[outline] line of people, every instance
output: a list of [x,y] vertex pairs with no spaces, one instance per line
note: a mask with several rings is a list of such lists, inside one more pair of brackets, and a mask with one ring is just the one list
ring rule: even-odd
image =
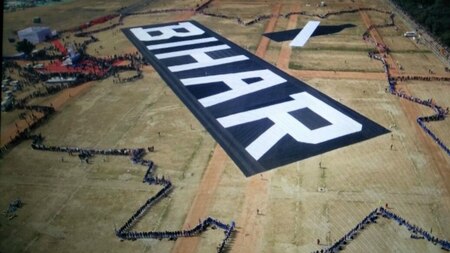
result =
[[432,233],[427,231],[417,226],[412,224],[403,218],[388,210],[382,207],[379,208],[379,213],[385,218],[387,218],[396,221],[399,225],[404,226],[411,232],[416,235],[420,235],[424,237],[426,240],[435,244],[439,244],[439,247],[440,245],[442,249],[449,251],[450,249],[450,242],[446,240],[440,239],[430,234]]
[[433,103],[432,99],[424,100],[411,95],[406,94],[404,91],[397,91],[396,86],[396,79],[391,77],[388,64],[384,58],[380,55],[375,52],[369,52],[368,54],[370,58],[378,60],[382,62],[387,79],[389,85],[387,89],[391,94],[410,101],[429,107],[435,111],[435,115],[425,116],[419,116],[416,120],[419,125],[450,157],[450,151],[449,147],[445,145],[441,139],[426,126],[425,122],[444,120],[449,113],[449,108],[444,109],[444,108]]
[[397,81],[407,81],[411,80],[430,81],[450,81],[450,77],[436,76],[412,76],[409,75],[405,76],[397,76],[393,78]]
[[330,12],[323,14],[315,14],[309,13],[305,11],[295,12],[289,12],[285,14],[280,14],[276,16],[268,14],[258,16],[247,22],[244,22],[240,17],[228,16],[223,14],[217,13],[209,13],[204,11],[200,11],[196,13],[208,16],[227,19],[236,19],[237,23],[244,26],[247,26],[255,24],[261,21],[269,19],[273,17],[281,17],[288,18],[292,15],[300,15],[312,17],[317,17],[323,19],[328,18],[329,16],[346,14],[351,13],[355,13],[361,11],[374,11],[382,13],[390,14],[391,23],[380,25],[379,27],[391,26],[393,23],[394,17],[392,13],[388,11],[381,10],[374,8],[357,8],[355,9],[343,10],[334,12]]
[[361,221],[352,229],[337,241],[329,247],[319,250],[312,252],[315,253],[334,253],[338,252],[344,248],[351,240],[355,239],[358,233],[368,225],[375,223],[379,217],[390,219],[396,221],[399,225],[404,226],[412,233],[411,238],[418,239],[422,237],[435,244],[439,244],[440,247],[445,250],[450,250],[450,242],[446,240],[440,239],[434,236],[430,233],[419,227],[410,223],[403,218],[390,211],[383,207],[379,207],[371,212]]
[[[232,233],[235,229],[235,222],[227,224],[208,216],[204,221],[199,220],[199,224],[192,229],[175,231],[154,231],[142,232],[130,231],[140,218],[142,218],[149,209],[160,200],[168,195],[173,188],[172,183],[167,179],[163,177],[154,176],[155,168],[154,161],[143,159],[146,153],[146,149],[141,148],[127,149],[129,148],[115,149],[90,149],[74,147],[47,146],[42,144],[43,138],[41,135],[35,137],[31,147],[36,150],[56,152],[65,152],[71,155],[77,154],[81,159],[87,159],[95,155],[110,155],[129,156],[130,160],[135,164],[146,166],[147,170],[142,181],[150,185],[160,185],[164,187],[147,200],[143,205],[139,207],[133,215],[125,222],[123,226],[115,230],[115,235],[123,240],[152,239],[164,239],[175,240],[180,237],[189,237],[196,236],[205,231],[210,227],[224,229],[225,237],[217,248],[218,252],[223,252],[232,235]],[[147,150],[152,153],[154,147],[148,147]]]
[[378,218],[377,211],[378,213],[378,208],[371,212],[360,222],[352,229],[348,232],[342,237],[328,248],[319,250],[314,252],[315,253],[332,253],[337,252],[343,249],[345,246],[347,244],[352,240],[356,238],[357,234],[368,225],[372,223],[375,223]]
[[[31,134],[31,130],[36,128],[48,119],[55,111],[53,107],[34,105],[28,105],[21,108],[20,109],[30,110],[32,113],[32,121],[26,121],[28,126],[25,130],[21,131],[17,129],[16,135],[10,138],[9,142],[0,147],[0,155],[1,155],[9,151],[13,147],[23,141],[34,137],[35,136]],[[44,116],[39,118],[34,115],[33,111],[42,112]]]
[[143,75],[141,70],[138,70],[136,75],[130,76],[132,77],[126,77],[124,78],[117,75],[117,78],[113,79],[113,82],[116,83],[123,83],[132,82],[143,78]]
[[411,238],[418,239],[422,237],[435,244],[439,244],[440,247],[445,250],[450,250],[450,242],[446,240],[440,239],[436,237],[431,235],[432,234],[415,225],[413,225],[401,217],[386,209],[380,206],[371,212],[361,221],[341,238],[329,247],[321,250],[314,251],[314,253],[333,253],[338,252],[344,248],[346,244],[350,243],[351,240],[355,239],[358,233],[368,225],[375,223],[380,216],[384,218],[389,219],[396,221],[399,225],[404,226],[412,233]]

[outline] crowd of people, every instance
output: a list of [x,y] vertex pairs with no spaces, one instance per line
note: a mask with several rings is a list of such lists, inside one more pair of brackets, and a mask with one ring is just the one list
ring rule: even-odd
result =
[[[30,67],[23,67],[12,61],[7,61],[5,68],[11,71],[15,68],[22,79],[21,83],[26,86],[34,86],[38,83],[44,82],[52,78],[57,77],[63,80],[67,78],[75,78],[70,82],[55,83],[51,85],[44,85],[43,89],[37,89],[17,98],[13,95],[14,100],[14,104],[11,109],[24,107],[30,99],[38,97],[45,97],[56,93],[64,89],[71,88],[90,81],[100,80],[108,77],[112,75],[116,77],[115,82],[121,83],[134,81],[143,77],[142,66],[146,64],[144,59],[138,52],[118,55],[114,55],[110,57],[100,58],[87,55],[83,55],[83,57],[77,65],[70,68],[71,72],[57,72],[47,71]],[[118,73],[123,71],[136,71],[135,75],[125,78],[120,78]],[[129,61],[129,64],[124,65],[116,64],[125,61]]]
[[120,15],[118,14],[110,14],[112,15],[108,15],[97,18],[84,23],[78,26],[59,31],[59,34],[68,33],[73,33],[81,31],[89,28],[93,26],[101,24],[113,19],[118,16]]
[[[95,155],[107,155],[128,156],[132,163],[148,167],[142,182],[151,185],[160,185],[164,187],[145,202],[124,224],[124,225],[115,231],[116,236],[123,240],[152,239],[164,239],[175,240],[180,237],[191,237],[196,236],[205,231],[210,227],[224,230],[225,237],[217,248],[218,252],[223,252],[232,235],[232,233],[235,229],[235,222],[227,224],[208,216],[204,221],[200,220],[198,225],[191,229],[187,229],[176,231],[158,231],[138,232],[130,230],[145,213],[155,204],[164,197],[168,195],[173,188],[171,181],[163,177],[154,176],[155,167],[153,161],[149,160],[143,159],[146,153],[146,149],[142,148],[128,149],[130,148],[114,149],[90,149],[75,147],[45,146],[42,142],[44,137],[40,136],[33,136],[33,142],[31,147],[36,150],[56,152],[64,152],[73,155],[78,155],[82,161],[90,158]],[[148,147],[147,150],[151,152],[154,150],[154,147]]]
[[[76,37],[84,37],[91,36],[93,34],[116,28],[118,26],[123,25],[123,21],[126,17],[140,15],[156,14],[160,13],[183,12],[192,11],[202,15],[226,19],[235,19],[238,24],[245,26],[249,26],[274,17],[274,14],[266,14],[258,16],[249,21],[245,22],[242,18],[234,16],[229,16],[224,14],[207,12],[205,10],[213,0],[209,0],[193,8],[178,8],[164,9],[150,10],[142,12],[133,12],[118,10],[118,14],[105,16],[70,29],[60,31],[60,33],[74,32]],[[292,15],[300,15],[324,19],[334,15],[339,15],[359,12],[360,11],[373,11],[388,14],[390,14],[391,23],[393,23],[394,15],[392,12],[369,7],[365,7],[363,8],[351,8],[344,10],[329,12],[322,14],[309,13],[305,11],[295,12],[289,12],[285,14],[280,14],[276,17],[281,17],[288,18]],[[94,30],[87,31],[85,30],[91,27],[111,20],[116,17],[119,17],[118,21],[107,26]],[[382,27],[391,26],[392,24],[376,25],[375,27]]]
[[[155,167],[153,161],[142,159],[146,152],[145,149],[84,149],[76,147],[68,147],[46,146],[42,144],[42,136],[31,135],[27,130],[16,136],[12,143],[25,139],[33,139],[32,149],[56,152],[65,152],[72,155],[77,154],[80,160],[88,162],[89,158],[95,155],[108,155],[129,156],[131,161],[135,164],[146,166],[147,170],[144,176],[143,182],[152,185],[160,185],[164,187],[150,198],[115,232],[118,237],[124,240],[133,240],[145,238],[174,240],[180,237],[187,237],[196,236],[210,227],[223,229],[226,236],[218,248],[218,252],[223,252],[235,228],[235,223],[226,224],[211,217],[207,218],[191,229],[175,231],[157,231],[141,232],[129,231],[136,223],[156,202],[168,195],[173,188],[172,184],[168,179],[154,175]],[[444,119],[448,111],[436,105],[430,100],[423,100],[396,90],[395,85],[397,80],[403,81],[410,80],[428,80],[449,81],[449,78],[431,77],[401,76],[392,78],[389,73],[389,67],[383,57],[371,51],[369,57],[382,61],[389,84],[389,92],[398,96],[429,107],[435,110],[436,114],[431,116],[421,117],[417,119],[418,124],[450,155],[450,151],[425,124],[425,122]],[[136,54],[116,55],[103,59],[90,56],[85,54],[86,59],[91,59],[95,65],[108,70],[101,78],[112,75],[118,78],[118,82],[131,81],[142,77],[141,64],[144,64],[144,60],[137,52]],[[320,250],[316,252],[337,252],[352,239],[356,237],[357,233],[367,225],[375,222],[381,214],[385,218],[392,219],[405,226],[415,234],[419,234],[429,241],[440,245],[444,249],[450,250],[450,246],[448,241],[438,239],[422,229],[409,223],[402,218],[381,207],[374,210],[357,225],[329,248]],[[89,44],[98,41],[92,34],[115,28],[122,23],[123,18],[131,15],[183,11],[195,11],[203,15],[212,16],[227,19],[236,19],[239,24],[248,26],[270,18],[274,15],[261,15],[247,22],[238,17],[233,17],[221,14],[204,12],[204,8],[211,2],[211,0],[195,9],[179,9],[153,10],[145,12],[120,15],[119,22],[99,29],[88,31],[82,31],[101,22],[90,22],[88,26],[75,28],[76,36],[90,38],[76,47],[84,52]],[[373,25],[364,33],[363,37],[368,40],[370,29],[394,26],[394,17],[392,13],[372,8],[358,8],[323,14],[309,14],[305,12],[291,12],[280,15],[286,18],[292,15],[299,15],[312,16],[320,18],[326,18],[332,15],[337,15],[362,11],[375,11],[390,14],[391,23],[379,25]],[[44,120],[54,111],[53,107],[33,106],[26,105],[27,100],[36,96],[44,96],[53,93],[72,85],[55,86],[46,92],[34,92],[28,97],[18,102],[18,107],[44,112],[45,116],[34,123],[30,128],[31,129]],[[31,69],[24,70],[19,66],[21,70],[20,75],[30,83],[34,83],[56,75],[61,75],[61,73],[54,73],[50,75],[37,74]],[[132,70],[133,68],[138,72],[135,76],[128,78],[119,78],[118,74],[119,70]],[[92,80],[98,80],[98,75],[88,75],[78,74],[79,80],[75,85]],[[132,63],[124,66],[113,66],[113,62],[119,60],[128,60]],[[376,45],[383,52],[389,52],[388,46],[381,44]],[[105,22],[117,16],[109,16],[101,21]],[[82,68],[88,68],[93,66],[82,66]]]
[[379,217],[381,217],[392,220],[398,223],[399,225],[404,226],[412,233],[410,237],[416,239],[420,238],[424,238],[432,243],[437,244],[443,249],[449,251],[450,249],[450,242],[446,240],[440,239],[432,235],[432,234],[417,226],[412,224],[403,218],[390,211],[383,207],[379,207],[371,212],[361,221],[353,228],[342,237],[329,247],[313,252],[316,253],[335,253],[341,251],[345,246],[347,244],[357,236],[359,232],[367,226],[371,224],[376,222]]

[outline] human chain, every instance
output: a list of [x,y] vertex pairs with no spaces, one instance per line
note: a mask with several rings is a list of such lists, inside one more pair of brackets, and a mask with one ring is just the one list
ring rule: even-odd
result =
[[428,241],[436,245],[437,243],[443,250],[450,250],[450,242],[446,240],[440,239],[430,234],[432,232],[428,232],[421,228],[417,226],[412,224],[403,218],[386,209],[380,206],[371,212],[361,221],[352,229],[337,241],[329,247],[321,250],[315,251],[312,253],[334,253],[338,252],[343,249],[346,244],[350,243],[351,240],[355,239],[358,234],[367,226],[373,223],[375,223],[380,216],[384,218],[392,220],[396,222],[400,225],[405,227],[412,233],[411,238],[417,239],[420,238],[424,238]]
[[[146,153],[146,149],[143,148],[101,149],[90,149],[75,147],[70,147],[48,146],[42,144],[43,136],[33,136],[32,149],[44,151],[59,152],[65,152],[74,155],[78,154],[79,158],[88,162],[88,159],[94,155],[105,155],[128,156],[133,163],[148,167],[142,182],[151,185],[160,185],[164,187],[150,198],[125,222],[123,226],[115,230],[116,236],[123,240],[152,239],[164,239],[175,240],[181,237],[190,237],[197,236],[205,231],[210,227],[224,230],[225,237],[217,248],[217,252],[224,252],[235,228],[235,224],[233,220],[229,225],[209,216],[204,220],[199,220],[199,223],[191,229],[174,231],[152,231],[142,232],[130,231],[134,226],[147,212],[154,205],[160,200],[168,195],[173,188],[172,183],[163,176],[159,177],[154,175],[155,167],[153,161],[143,159]],[[147,150],[151,153],[154,149],[154,147],[148,147]]]
[[289,12],[285,14],[281,14],[277,15],[270,14],[260,15],[254,18],[247,22],[244,22],[240,17],[230,16],[218,13],[209,13],[202,10],[198,12],[199,14],[214,17],[226,19],[235,19],[238,24],[245,26],[249,26],[274,17],[281,17],[288,18],[292,15],[300,15],[312,17],[317,17],[323,19],[328,18],[329,16],[346,14],[351,13],[355,13],[361,11],[373,11],[382,13],[391,14],[391,19],[393,19],[391,12],[377,9],[375,8],[357,8],[355,9],[343,10],[334,12],[330,12],[323,14],[319,14],[309,13],[305,11],[295,12]]
[[396,81],[407,81],[411,80],[428,81],[446,81],[446,82],[450,81],[450,77],[442,76],[419,76],[411,75],[408,75],[404,76],[397,76],[392,78]]
[[[15,135],[10,137],[9,142],[0,147],[0,156],[7,152],[10,149],[21,142],[35,137],[36,136],[31,134],[31,130],[35,129],[46,121],[55,111],[53,107],[36,105],[26,105],[19,108],[31,111],[31,116],[32,120],[30,122],[25,120],[28,126],[24,131],[15,130],[17,131]],[[44,115],[41,117],[37,117],[33,111],[42,113]]]
[[417,234],[422,236],[428,241],[433,243],[433,244],[441,246],[442,249],[449,251],[450,249],[450,243],[448,240],[440,239],[432,235],[431,232],[426,231],[423,229],[413,224],[412,224],[403,218],[388,210],[382,207],[379,208],[379,213],[385,218],[387,218],[395,221],[401,226],[405,226],[408,230],[414,234]]
[[[274,17],[281,17],[288,18],[292,15],[300,15],[324,19],[330,17],[330,16],[354,13],[361,11],[372,11],[381,13],[390,14],[391,23],[379,25],[374,25],[369,29],[392,26],[394,21],[394,14],[389,11],[366,7],[364,8],[358,8],[324,13],[326,14],[321,14],[309,13],[305,11],[295,12],[287,12],[289,13],[275,15],[269,14],[260,15],[246,22],[242,18],[234,16],[229,16],[224,14],[207,12],[205,10],[212,1],[210,0],[195,8],[184,8],[162,9],[153,10],[142,12],[129,12],[104,16],[70,29],[60,31],[59,33],[76,32],[75,36],[80,37],[87,37],[93,34],[116,28],[118,26],[123,25],[123,21],[127,16],[145,15],[152,14],[193,11],[198,14],[213,17],[225,19],[234,19],[239,24],[245,26],[249,26]],[[88,31],[83,31],[93,26],[98,25],[111,20],[116,17],[119,17],[119,21],[108,26],[94,30]]]
[[416,120],[419,125],[438,145],[441,148],[450,156],[450,151],[449,147],[445,145],[441,139],[426,126],[425,122],[436,121],[444,120],[449,112],[449,108],[444,109],[444,108],[440,106],[435,104],[432,99],[424,100],[411,95],[406,94],[404,91],[397,91],[396,86],[396,78],[391,77],[388,64],[384,58],[384,57],[380,55],[375,52],[369,52],[368,54],[370,58],[378,60],[382,62],[387,79],[389,85],[387,90],[393,95],[397,96],[404,99],[426,106],[434,110],[436,114],[429,116],[422,116],[417,118]]

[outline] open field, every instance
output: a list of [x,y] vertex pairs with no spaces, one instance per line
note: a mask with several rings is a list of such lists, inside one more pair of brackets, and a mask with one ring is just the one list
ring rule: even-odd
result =
[[[112,77],[94,82],[79,95],[61,104],[49,121],[32,132],[43,134],[48,145],[100,148],[129,148],[154,146],[156,151],[145,156],[157,165],[156,174],[170,179],[175,187],[169,196],[150,209],[135,227],[137,231],[160,231],[185,229],[195,226],[198,220],[211,216],[225,222],[236,221],[237,229],[229,251],[239,253],[310,252],[327,247],[343,236],[375,208],[388,204],[393,212],[442,239],[450,240],[450,157],[429,138],[416,123],[416,117],[433,114],[430,109],[386,93],[387,82],[381,78],[351,78],[352,72],[382,75],[382,64],[366,56],[375,47],[361,39],[366,27],[360,12],[321,19],[322,24],[331,25],[350,23],[356,26],[335,34],[312,37],[305,48],[292,49],[270,40],[267,49],[259,52],[258,56],[275,65],[298,71],[295,76],[327,95],[388,129],[390,133],[246,178],[239,169],[150,65],[143,69],[143,79],[123,84],[114,83]],[[145,201],[161,189],[141,183],[146,168],[131,163],[127,157],[95,156],[90,164],[82,163],[77,157],[62,153],[35,151],[30,148],[31,141],[24,141],[11,150],[0,159],[0,210],[6,209],[11,201],[19,197],[25,204],[13,219],[0,215],[0,252],[214,252],[223,237],[222,230],[210,230],[195,238],[183,238],[176,241],[147,239],[121,242],[114,233]],[[15,53],[7,40],[10,33],[31,24],[33,16],[42,16],[44,24],[56,29],[68,28],[122,8],[123,1],[82,0],[8,13],[4,15],[3,54]],[[370,225],[345,247],[344,252],[444,252],[440,248],[425,240],[411,240],[409,231],[391,220],[380,218],[376,224]],[[397,30],[391,27],[377,30],[392,51],[391,57],[404,67],[403,75],[428,74],[429,67],[438,75],[446,75],[443,64],[424,46],[402,36],[407,26],[396,17]],[[323,13],[357,7],[349,0],[336,1],[321,9],[304,1],[243,2],[236,0],[214,0],[205,11],[239,17],[246,21],[277,10],[276,4],[280,4],[280,14],[297,9],[313,13]],[[88,46],[87,52],[95,56],[106,56],[137,51],[119,29],[126,27],[170,22],[189,16],[190,13],[177,12],[129,16],[120,27],[94,34],[100,40]],[[234,19],[223,19],[192,13],[192,18],[253,53],[264,40],[261,34],[265,32],[270,19],[248,26],[239,25]],[[407,81],[399,84],[400,89],[417,97],[433,100],[444,108],[450,106],[450,82]],[[299,15],[291,18],[273,17],[274,25],[268,30],[279,31],[302,26],[309,20],[318,18]],[[195,7],[200,1],[158,1],[146,1],[141,10]],[[443,142],[450,146],[450,119],[426,124]],[[18,111],[0,113],[2,132],[13,123]],[[383,1],[358,1],[358,6],[392,10]],[[389,16],[381,13],[366,11],[373,24],[385,23]],[[58,95],[32,100],[33,104],[47,104]],[[347,73],[345,78],[330,78],[322,73]],[[317,75],[301,76],[303,69]],[[83,41],[71,35],[65,41]]]

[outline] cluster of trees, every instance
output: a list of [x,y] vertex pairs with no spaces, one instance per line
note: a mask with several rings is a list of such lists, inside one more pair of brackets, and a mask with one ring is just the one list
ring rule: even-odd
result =
[[31,42],[26,39],[23,40],[16,43],[16,51],[25,53],[26,56],[30,56],[32,52],[35,48],[35,45],[31,43]]
[[404,10],[410,14],[416,21],[422,25],[433,34],[437,37],[440,38],[441,42],[450,47],[450,0],[392,0],[395,2]]

